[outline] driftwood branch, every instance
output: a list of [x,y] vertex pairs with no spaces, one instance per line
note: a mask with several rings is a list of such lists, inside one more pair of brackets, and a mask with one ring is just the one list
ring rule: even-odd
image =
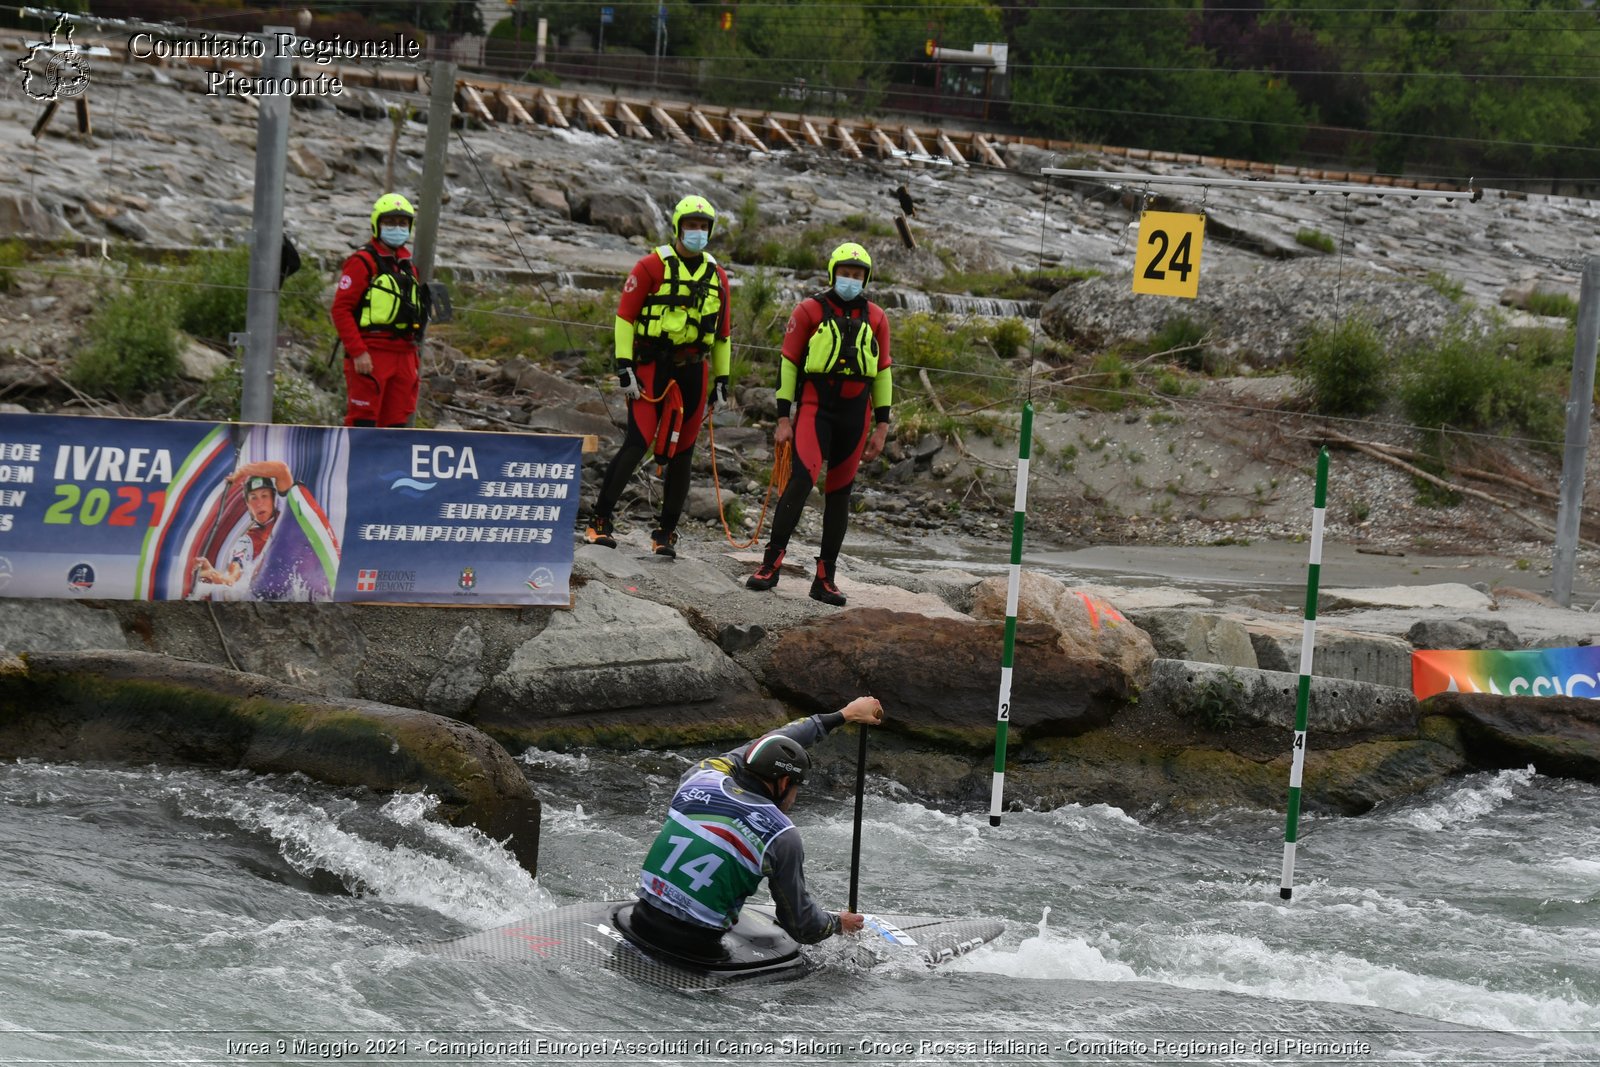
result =
[[[1476,480],[1502,485],[1551,502],[1560,502],[1558,494],[1541,486],[1535,485],[1523,479],[1500,473],[1466,466],[1454,465],[1453,470],[1460,475]],[[1429,458],[1426,454],[1407,447],[1372,441],[1358,442],[1399,458],[1413,461]],[[1356,441],[1330,431],[1323,437],[1336,443],[1344,444]]]
[[[1156,352],[1128,365],[1128,369],[1135,370],[1155,360],[1165,357],[1201,350],[1215,339],[1209,333],[1197,343],[1182,345]],[[1041,381],[1047,386],[1064,386],[1080,380],[1105,376],[1105,371],[1088,371],[1056,379],[1051,373],[1036,375],[1035,379]],[[1059,368],[1051,368],[1052,372]]]
[[[959,453],[966,459],[978,465],[1000,470],[1013,470],[1014,468],[989,462],[973,455],[966,446],[960,432],[952,428],[951,433]],[[919,368],[920,380],[931,402],[941,417],[954,421],[941,402],[930,381],[926,368]]]
[[434,399],[431,403],[440,408],[481,420],[497,423],[513,429],[527,431],[528,423],[517,423],[511,420],[482,411],[474,410]]
[[[1350,438],[1331,430],[1320,435],[1319,439],[1357,451],[1391,465],[1444,490],[1484,502],[1505,511],[1549,537],[1556,537],[1557,533],[1552,525],[1527,513],[1523,505],[1479,490],[1453,483],[1412,464],[1371,443]],[[1600,550],[1600,544],[1580,537],[1578,542],[1587,548]]]

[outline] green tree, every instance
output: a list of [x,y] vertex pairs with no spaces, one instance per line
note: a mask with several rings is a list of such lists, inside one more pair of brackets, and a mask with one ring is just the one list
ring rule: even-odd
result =
[[1594,12],[1578,0],[1479,0],[1458,7],[1427,0],[1404,0],[1382,7],[1352,0],[1279,0],[1328,49],[1344,57],[1345,70],[1362,75],[1369,102],[1369,128],[1377,134],[1375,160],[1384,170],[1429,169],[1447,173],[1590,174],[1595,155],[1590,146],[1600,128],[1600,106],[1590,80],[1600,54]]
[[1017,68],[1013,76],[1014,117],[1037,130],[1078,139],[1199,152],[1240,154],[1262,159],[1276,159],[1297,143],[1307,113],[1285,82],[1256,71],[1219,69],[1211,52],[1191,41],[1197,25],[1193,5],[1179,0],[1164,0],[1124,10],[1089,0],[1076,0],[1068,5],[1035,8],[1021,23],[1013,36]]
[[736,29],[722,32],[713,16],[696,21],[689,32],[703,50],[696,54],[711,57],[705,70],[705,88],[710,95],[720,100],[776,103],[800,110],[851,111],[873,102],[866,90],[878,51],[869,15],[861,4],[842,0],[815,0],[804,5],[765,4],[735,9]]

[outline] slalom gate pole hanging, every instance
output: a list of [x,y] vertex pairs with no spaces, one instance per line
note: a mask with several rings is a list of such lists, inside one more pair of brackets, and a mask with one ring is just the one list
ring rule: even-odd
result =
[[1302,780],[1305,756],[1309,698],[1315,638],[1315,624],[1324,526],[1329,455],[1324,446],[1318,456],[1306,598],[1299,669],[1299,674],[1280,891],[1280,897],[1286,901],[1292,897]]
[[1000,825],[1003,799],[1007,738],[1010,711],[1013,665],[1025,519],[1033,408],[1029,399],[1024,404],[1022,413],[1013,520],[1011,557],[1008,578],[1005,627],[998,701],[996,744],[989,819],[991,827]]

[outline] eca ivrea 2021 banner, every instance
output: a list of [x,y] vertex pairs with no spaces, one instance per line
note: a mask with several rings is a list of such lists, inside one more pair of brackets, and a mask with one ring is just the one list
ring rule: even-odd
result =
[[266,425],[0,413],[0,596],[153,600],[316,601],[499,605],[568,605],[583,438],[551,435]]

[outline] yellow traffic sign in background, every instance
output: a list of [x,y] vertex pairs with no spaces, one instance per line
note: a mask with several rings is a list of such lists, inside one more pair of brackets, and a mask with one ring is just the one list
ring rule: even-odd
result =
[[1147,211],[1141,214],[1132,288],[1137,293],[1193,298],[1197,296],[1205,219],[1204,215]]

